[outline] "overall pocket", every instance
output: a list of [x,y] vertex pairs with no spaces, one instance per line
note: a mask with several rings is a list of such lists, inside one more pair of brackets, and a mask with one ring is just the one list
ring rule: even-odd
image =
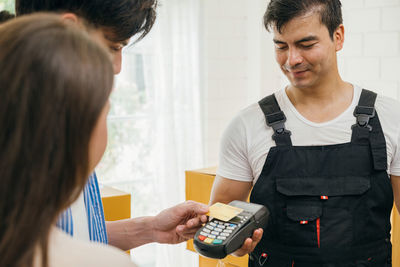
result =
[[355,217],[363,216],[367,217],[363,195],[370,189],[370,181],[369,177],[361,177],[350,176],[346,177],[276,177],[276,190],[275,205],[277,212],[278,231],[281,237],[283,243],[289,246],[314,247],[339,247],[345,245],[352,245],[354,237],[355,221]]

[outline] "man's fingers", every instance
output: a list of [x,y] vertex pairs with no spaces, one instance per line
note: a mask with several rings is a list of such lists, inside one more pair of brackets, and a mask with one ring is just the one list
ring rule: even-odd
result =
[[183,234],[181,234],[182,237],[186,239],[192,239],[196,233],[196,231],[192,231],[194,232],[186,232]]
[[208,217],[205,215],[201,215],[200,218],[201,222],[204,223],[208,222]]
[[193,218],[189,220],[186,222],[186,226],[189,228],[197,227],[201,226],[201,222],[199,217],[194,217],[196,218]]
[[201,218],[197,217],[195,218],[193,218],[187,221],[185,224],[179,225],[176,228],[176,230],[178,234],[181,234],[188,231],[193,232],[195,233],[202,225],[202,223]]
[[196,233],[197,231],[197,229],[193,229],[193,228],[190,229],[184,226],[185,225],[181,225],[176,228],[176,232],[177,234],[185,239],[192,239]]
[[253,242],[257,242],[257,243],[261,240],[263,233],[263,229],[261,228],[256,229],[253,233],[253,234],[252,238]]
[[247,250],[248,252],[251,248],[252,243],[252,239],[251,238],[247,238],[244,243],[241,249],[239,250],[244,251],[247,255]]
[[238,256],[240,257],[253,251],[254,249],[260,241],[262,237],[263,233],[263,229],[259,228],[260,229],[256,229],[253,233],[253,235],[251,238],[247,238],[240,249],[233,253],[233,255]]
[[188,213],[192,214],[196,214],[201,215],[206,214],[209,210],[208,206],[202,203],[197,202],[189,200],[179,205],[179,211],[185,214],[189,214]]
[[192,232],[196,232],[199,228],[200,230],[201,224],[192,224],[192,226],[188,226],[188,224],[185,225],[179,225],[176,227],[176,231],[179,233],[188,232],[188,231]]
[[252,240],[251,238],[247,238],[244,242],[241,248],[234,252],[233,255],[239,257],[240,257],[248,253],[251,249],[252,244]]
[[252,242],[253,240],[251,247],[251,251],[249,252],[253,251],[262,238],[263,234],[263,229],[259,228],[260,229],[255,230],[252,237]]
[[193,227],[197,228],[201,226],[202,224],[207,222],[208,220],[207,216],[206,215],[203,215],[189,219],[186,223],[186,226],[190,228],[194,228]]
[[185,225],[178,225],[176,228],[176,232],[179,234],[185,231],[186,227]]

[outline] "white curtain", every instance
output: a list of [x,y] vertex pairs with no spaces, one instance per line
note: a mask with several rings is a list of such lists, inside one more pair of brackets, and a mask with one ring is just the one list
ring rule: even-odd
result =
[[[155,189],[161,210],[172,206],[185,200],[185,170],[202,167],[203,161],[202,129],[201,116],[201,98],[200,87],[201,77],[199,57],[200,36],[200,9],[198,0],[161,0],[159,3],[157,20],[151,34],[153,49],[151,57],[144,57],[144,66],[146,75],[146,82],[149,89],[153,112],[152,120],[154,129],[154,136],[153,165],[155,169]],[[156,267],[186,267],[197,266],[197,256],[192,252],[185,251],[185,243],[178,245],[157,245],[156,262]]]

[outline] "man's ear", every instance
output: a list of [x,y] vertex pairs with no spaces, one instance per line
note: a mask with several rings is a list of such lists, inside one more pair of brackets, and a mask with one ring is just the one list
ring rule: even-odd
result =
[[342,23],[335,31],[333,34],[333,36],[336,48],[336,52],[340,51],[343,47],[344,41],[344,26]]
[[78,17],[75,13],[71,13],[70,12],[66,13],[63,13],[61,14],[62,20],[66,22],[66,23],[70,23],[75,24],[79,27],[83,27],[82,19]]

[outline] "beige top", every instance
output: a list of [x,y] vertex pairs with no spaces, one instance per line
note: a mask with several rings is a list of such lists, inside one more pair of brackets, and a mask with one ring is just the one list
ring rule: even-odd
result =
[[[49,262],[49,267],[72,267],[70,266],[79,267],[108,267],[112,266],[125,267],[136,267],[136,265],[132,262],[127,254],[120,250],[114,247],[91,242],[87,242],[75,239],[53,226],[49,239],[49,252],[48,256]],[[36,257],[34,267],[40,267],[40,261],[39,257]]]

